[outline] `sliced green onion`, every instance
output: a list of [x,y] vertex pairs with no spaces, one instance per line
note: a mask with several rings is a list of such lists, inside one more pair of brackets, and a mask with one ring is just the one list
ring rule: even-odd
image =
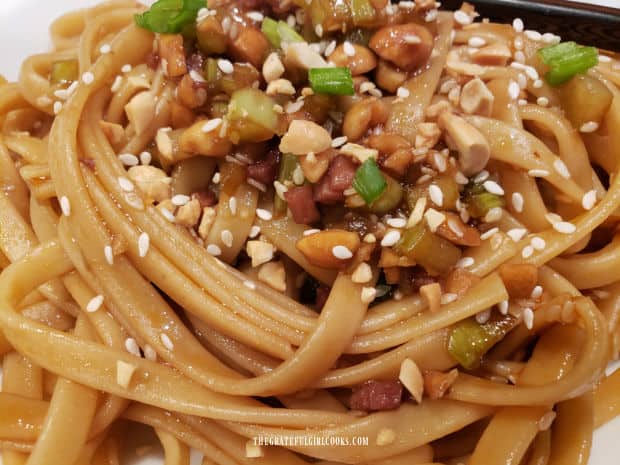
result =
[[405,229],[399,241],[395,244],[394,249],[398,254],[406,256],[414,260],[428,272],[434,275],[447,273],[454,266],[461,256],[461,250],[456,246],[447,240],[433,233],[423,224],[421,223],[413,227]]
[[50,74],[50,82],[53,84],[57,84],[70,82],[74,81],[78,79],[79,69],[78,61],[74,59],[64,60],[53,62]]
[[[299,162],[298,157],[292,154],[286,153],[282,155],[279,166],[278,181],[284,184],[287,181],[292,181],[294,172],[297,167]],[[286,212],[287,202],[279,197],[276,192],[274,199],[274,211],[278,216]]]
[[383,175],[379,169],[374,159],[368,158],[357,170],[353,182],[353,187],[369,206],[371,204],[380,197],[387,187],[387,183]]
[[318,94],[345,95],[355,95],[354,86],[350,69],[345,67],[332,67],[328,68],[310,68],[308,77],[313,91]]
[[579,46],[574,42],[567,42],[540,49],[538,53],[541,59],[551,69],[546,73],[545,79],[550,85],[557,86],[567,81],[577,74],[585,73],[589,69],[597,65],[598,61],[598,50],[594,47]]
[[516,325],[516,320],[512,315],[507,315],[500,318],[494,318],[483,324],[477,323],[475,319],[471,318],[458,322],[453,328],[449,338],[448,347],[448,351],[452,357],[466,369],[474,369],[478,367],[484,354],[489,350],[511,330]]
[[293,42],[304,42],[304,38],[300,35],[284,21],[277,21],[271,18],[264,18],[261,26],[261,30],[273,47],[278,48],[280,47],[282,42],[292,43]]
[[158,33],[180,33],[195,21],[199,10],[206,7],[206,0],[158,0],[146,12],[134,16],[134,20],[139,27]]
[[505,204],[504,198],[486,191],[482,183],[471,183],[464,188],[463,197],[467,204],[468,210],[472,217],[477,218],[482,218],[493,208],[498,207],[503,208]]

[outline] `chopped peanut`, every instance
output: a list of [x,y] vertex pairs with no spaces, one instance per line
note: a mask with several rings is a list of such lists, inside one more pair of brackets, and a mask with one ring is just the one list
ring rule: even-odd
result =
[[436,101],[432,104],[426,109],[426,115],[429,120],[436,120],[439,116],[441,114],[452,109],[450,102],[442,98]]
[[311,152],[316,154],[324,151],[331,147],[331,137],[327,130],[313,122],[305,120],[293,120],[290,124],[287,133],[282,137],[279,148],[282,153],[291,153],[297,155],[305,155]]
[[429,122],[425,123],[421,123],[417,125],[418,130],[416,134],[415,141],[415,145],[416,149],[430,149],[434,147],[438,142],[441,136],[441,131],[436,123]]
[[252,260],[252,267],[256,267],[265,263],[269,262],[273,258],[275,250],[273,245],[267,242],[259,240],[251,240],[246,243],[246,250],[248,255]]
[[384,60],[380,60],[375,73],[375,80],[378,87],[394,94],[400,86],[405,83],[408,77],[408,73],[397,68],[390,63]]
[[456,268],[448,274],[445,283],[445,292],[459,296],[463,295],[473,286],[479,282],[481,278],[462,268]]
[[195,82],[189,74],[185,74],[178,84],[176,94],[179,102],[186,107],[191,109],[199,107],[205,104],[207,97],[207,91],[203,87],[197,86]]
[[284,73],[285,69],[277,53],[273,51],[266,59],[263,64],[262,71],[263,76],[266,82],[269,83],[275,80],[280,78]]
[[278,291],[283,292],[286,290],[286,274],[284,264],[280,261],[276,262],[269,262],[262,265],[258,273],[258,279]]
[[486,165],[490,157],[490,147],[488,142],[478,129],[460,117],[448,112],[444,112],[439,116],[438,121],[439,127],[446,131],[449,141],[454,144],[459,153],[459,162],[462,172],[467,176],[475,174],[481,171]]
[[385,123],[389,115],[389,108],[379,99],[374,97],[367,98],[356,103],[347,111],[343,122],[342,133],[350,141],[356,141],[363,137],[368,129],[379,124]]
[[398,149],[392,153],[384,160],[382,165],[384,169],[398,178],[402,178],[406,174],[409,167],[414,161],[414,156],[411,149]]
[[335,153],[334,149],[329,149],[318,154],[314,154],[300,157],[300,165],[306,179],[313,183],[318,182],[328,169],[330,161],[333,157]]
[[433,283],[421,286],[419,290],[421,295],[426,301],[428,303],[429,309],[432,313],[440,311],[441,301],[441,287],[439,283]]
[[219,131],[214,130],[205,132],[203,130],[206,120],[201,120],[185,130],[181,136],[179,144],[182,151],[192,153],[208,156],[221,157],[230,153],[233,144],[227,139],[219,136]]
[[290,80],[284,79],[277,79],[270,82],[267,87],[266,92],[267,95],[276,95],[280,94],[285,95],[294,95],[296,91],[293,85]]
[[173,145],[172,140],[169,134],[171,129],[172,128],[159,128],[156,135],[155,140],[157,148],[161,155],[167,159],[172,159],[173,155]]
[[158,47],[159,54],[165,66],[164,70],[168,76],[174,77],[181,76],[187,73],[187,69],[183,44],[183,36],[179,34],[160,34],[158,37],[159,42]]
[[400,368],[399,379],[404,386],[418,403],[421,403],[424,390],[424,380],[421,371],[413,359],[406,358],[402,363]]
[[141,135],[149,127],[153,121],[155,116],[155,108],[156,104],[152,94],[146,90],[135,95],[125,106],[125,112],[130,123],[133,127],[137,135]]
[[187,203],[179,207],[176,213],[175,218],[176,223],[182,226],[189,227],[193,227],[198,224],[200,217],[201,211],[200,202],[196,199],[192,199]]
[[256,458],[263,457],[264,455],[264,451],[262,447],[261,446],[254,443],[254,440],[249,440],[246,442],[245,449],[245,454],[246,458]]
[[[356,233],[339,229],[331,229],[322,231],[299,239],[296,245],[297,247],[311,264],[325,268],[342,269],[346,267],[360,246],[360,241],[359,237]],[[342,250],[343,254],[338,253]]]
[[498,42],[486,46],[475,51],[472,55],[472,61],[478,65],[489,66],[506,66],[508,62],[512,57],[512,53],[509,47],[500,42]]
[[154,166],[148,165],[140,165],[129,168],[128,173],[128,177],[135,183],[138,188],[145,196],[146,203],[154,202],[160,202],[170,197],[171,191],[170,185],[172,180],[164,171]]
[[538,280],[538,270],[535,265],[527,264],[504,264],[500,266],[499,271],[500,276],[511,298],[529,298]]
[[458,51],[452,49],[448,54],[446,65],[447,70],[457,75],[474,76],[479,76],[483,74],[485,70],[484,67],[477,64],[470,63],[463,61]]
[[475,114],[487,117],[491,115],[493,108],[494,95],[490,91],[482,80],[475,78],[463,86],[460,98],[460,106],[465,113],[471,114]]
[[328,66],[327,62],[323,58],[322,56],[311,48],[307,42],[295,42],[288,44],[285,53],[285,61],[287,65],[307,70],[313,68],[324,68]]
[[429,370],[424,373],[424,389],[427,395],[432,399],[441,399],[454,383],[458,376],[458,369],[453,369],[447,373],[433,370]]
[[358,283],[365,283],[369,282],[372,278],[372,271],[371,266],[364,262],[358,265],[354,271],[351,278],[353,282]]
[[245,27],[230,45],[229,49],[236,61],[250,63],[256,68],[260,67],[269,49],[269,44],[266,38],[262,32],[252,27]]
[[406,256],[402,256],[398,254],[390,248],[384,247],[381,250],[381,255],[378,264],[379,268],[402,267],[406,267],[415,266],[415,260],[412,259]]
[[356,144],[352,143],[348,143],[340,148],[340,153],[346,155],[350,156],[362,163],[369,159],[369,158],[376,159],[378,155],[378,151],[376,149],[372,149]]
[[473,247],[480,245],[480,234],[477,229],[465,224],[457,214],[449,212],[443,212],[446,216],[446,221],[441,224],[437,229],[437,234],[458,245]]
[[124,128],[120,125],[115,123],[111,123],[100,119],[99,124],[103,132],[110,144],[114,149],[118,148],[126,143],[127,139]]
[[390,61],[398,67],[407,71],[411,71],[425,64],[430,57],[433,47],[433,36],[426,27],[413,23],[385,26],[379,29],[370,39],[369,46],[383,59]]
[[369,72],[377,66],[377,60],[373,52],[365,46],[356,44],[351,44],[355,52],[352,56],[347,55],[344,50],[344,45],[338,45],[328,58],[329,62],[334,64],[338,67],[345,67],[349,68],[353,76],[358,76]]
[[117,365],[116,378],[117,384],[125,389],[129,387],[132,377],[134,373],[137,368],[135,365],[127,363],[121,360],[117,360]]
[[211,207],[204,207],[203,210],[201,220],[199,225],[198,232],[199,236],[205,241],[208,236],[209,232],[214,221],[216,216],[216,210]]

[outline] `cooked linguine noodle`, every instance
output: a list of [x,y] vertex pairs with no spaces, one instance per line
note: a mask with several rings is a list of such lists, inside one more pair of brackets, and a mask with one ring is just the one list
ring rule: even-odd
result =
[[169,465],[189,464],[190,447],[204,453],[204,464],[470,464],[586,464],[594,428],[615,417],[620,408],[620,373],[605,377],[604,368],[618,356],[620,303],[620,176],[620,62],[610,53],[561,41],[557,36],[525,30],[520,19],[507,26],[481,20],[468,3],[456,12],[438,11],[434,0],[388,4],[383,0],[237,1],[160,0],[149,10],[132,2],[118,0],[68,14],[51,24],[52,51],[25,59],[18,82],[0,84],[0,355],[4,364],[0,406],[0,444],[4,465],[116,464],[123,441],[139,422],[155,429]]

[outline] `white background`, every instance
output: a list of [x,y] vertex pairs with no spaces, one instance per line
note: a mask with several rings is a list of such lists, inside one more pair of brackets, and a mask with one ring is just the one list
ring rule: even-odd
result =
[[[16,80],[20,64],[23,58],[31,54],[47,50],[49,45],[48,34],[48,26],[52,20],[65,12],[98,3],[98,0],[0,0],[0,44],[3,44],[0,56],[0,73],[10,80]],[[620,456],[620,417],[595,433],[592,455],[589,465],[609,465],[617,463]],[[620,0],[582,0],[583,2],[613,6],[620,8]],[[161,463],[161,460],[149,459],[149,465]],[[199,460],[192,461],[199,464]]]

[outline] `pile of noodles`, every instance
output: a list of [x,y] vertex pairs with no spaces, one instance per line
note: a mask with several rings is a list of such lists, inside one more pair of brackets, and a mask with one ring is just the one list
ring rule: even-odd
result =
[[[546,249],[526,259],[520,254],[527,240],[515,243],[501,232],[501,242],[469,249],[465,255],[476,258],[471,271],[483,279],[463,296],[437,313],[425,312],[425,301],[417,295],[380,303],[369,310],[360,297],[360,288],[347,274],[307,268],[318,279],[333,286],[320,315],[260,283],[250,290],[241,272],[209,254],[185,230],[168,222],[154,207],[141,205],[120,189],[117,179],[125,172],[98,123],[103,119],[120,123],[127,94],[110,92],[110,84],[126,63],[138,67],[152,49],[154,35],[133,25],[136,4],[117,1],[61,17],[52,27],[53,51],[26,59],[18,83],[0,86],[0,182],[5,191],[0,197],[0,345],[4,375],[0,403],[0,446],[5,464],[114,464],[129,420],[154,427],[164,447],[167,464],[188,464],[188,447],[202,451],[207,465],[337,463],[413,464],[470,454],[467,464],[518,463],[528,453],[528,464],[581,464],[587,462],[593,429],[616,415],[620,401],[620,374],[600,380],[606,364],[616,356],[620,299],[620,241],[615,240],[598,253],[577,253],[599,226],[614,227],[620,211],[620,71],[602,63],[591,71],[615,94],[601,131],[580,136],[558,111],[535,105],[518,106],[505,96],[503,117],[475,122],[492,143],[492,159],[512,161],[499,172],[508,195],[519,190],[526,198],[526,211],[503,216],[501,231],[523,224],[546,241]],[[337,396],[338,389],[377,379],[396,379],[402,361],[410,357],[421,369],[448,370],[456,365],[446,346],[450,326],[509,298],[496,269],[503,263],[530,263],[539,267],[540,284],[553,296],[571,298],[577,317],[572,324],[556,324],[551,310],[539,309],[531,332],[520,325],[495,347],[488,358],[507,374],[519,369],[517,384],[508,384],[462,372],[444,399],[402,404],[398,409],[360,416],[351,414]],[[255,220],[279,250],[297,260],[294,244],[304,229],[285,220],[266,222],[254,218],[259,192],[245,184],[237,192],[239,214],[231,216],[224,193],[220,199],[216,227],[238,232],[231,255],[238,254]],[[601,200],[591,211],[574,210],[575,233],[563,235],[550,227],[544,216],[549,213],[535,181],[526,174],[529,169],[547,166],[559,156],[573,173],[572,181],[548,179],[563,196],[579,202],[583,193],[595,188]],[[453,16],[441,13],[438,22],[437,51],[428,70],[410,81],[411,96],[393,109],[393,125],[399,126],[398,112],[422,111],[434,94],[450,43]],[[88,70],[95,76],[92,85],[79,85],[58,115],[54,117],[47,74],[54,60],[77,57],[81,73]],[[283,436],[292,438],[369,437],[369,445],[265,447],[263,457],[245,458],[248,438]],[[123,152],[139,153],[152,141],[157,129],[168,125],[172,88],[163,81],[151,90],[158,103],[152,128],[128,142]],[[557,140],[557,154],[524,128],[524,122],[534,122]],[[137,368],[127,389],[116,382],[119,360]],[[500,363],[515,350],[527,346],[532,354],[524,363]],[[345,354],[368,354],[363,362],[341,368],[333,368]],[[152,354],[141,359],[124,349],[128,336]],[[388,446],[376,445],[376,437],[386,428],[394,432],[395,441]],[[151,238],[148,254],[140,257],[137,238],[144,232]],[[119,242],[124,252],[107,262],[103,248]],[[40,137],[23,132],[46,115],[50,125],[39,129]],[[551,429],[540,429],[540,419],[553,408],[557,414]],[[106,297],[100,311],[86,312],[87,305],[96,294]],[[71,215],[60,216],[56,197],[70,200]],[[609,174],[609,187],[605,190],[592,166]],[[490,37],[504,32],[490,24],[478,28]],[[260,398],[275,397],[283,407],[271,407]],[[111,43],[112,53],[99,55],[101,43]],[[497,69],[498,77],[511,77],[512,69]],[[598,289],[596,301],[580,291]],[[513,146],[492,142],[509,138]],[[97,170],[79,160],[92,159]],[[40,181],[26,185],[22,176]]]

